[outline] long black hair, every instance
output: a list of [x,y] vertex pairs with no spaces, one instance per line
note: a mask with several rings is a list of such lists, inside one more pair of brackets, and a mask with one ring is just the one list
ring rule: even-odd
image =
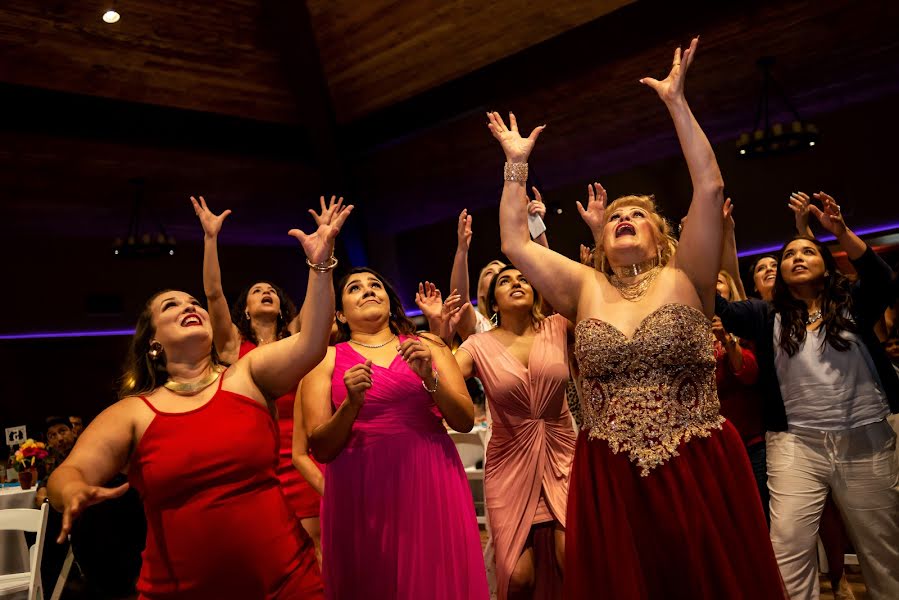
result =
[[[828,344],[837,351],[847,351],[852,344],[842,336],[843,332],[857,333],[858,329],[856,324],[850,317],[852,308],[851,283],[838,269],[836,262],[828,248],[813,238],[797,234],[781,248],[781,257],[789,244],[799,239],[811,242],[817,249],[823,260],[825,268],[821,297],[822,327],[825,333],[823,344]],[[779,265],[774,285],[772,301],[775,310],[781,315],[781,331],[779,346],[789,356],[793,356],[806,339],[808,311],[804,301],[793,296],[783,278],[782,271]]]
[[274,290],[280,301],[280,310],[277,320],[277,340],[283,339],[290,336],[289,325],[297,313],[296,307],[286,292],[279,286],[267,280],[262,279],[256,281],[242,291],[231,311],[232,322],[236,325],[242,337],[258,346],[258,341],[250,320],[247,315],[247,299],[251,290],[260,283],[270,285]]
[[[416,331],[416,326],[406,315],[400,299],[393,286],[379,273],[367,267],[355,267],[342,277],[335,286],[335,303],[337,311],[343,311],[342,297],[343,289],[352,276],[362,273],[368,273],[377,278],[383,285],[389,301],[389,328],[396,335],[414,335]],[[350,324],[341,322],[338,318],[337,323],[338,330],[337,343],[344,342],[351,338]]]
[[[496,287],[501,274],[510,270],[520,270],[511,264],[500,269],[492,279],[487,294],[487,304],[486,309],[491,320],[495,320],[497,326],[501,325],[501,315],[493,308],[496,303]],[[545,317],[541,310],[542,304],[541,297],[535,287],[531,286],[533,297],[533,303],[531,309],[531,317],[532,323],[535,329],[539,327]]]

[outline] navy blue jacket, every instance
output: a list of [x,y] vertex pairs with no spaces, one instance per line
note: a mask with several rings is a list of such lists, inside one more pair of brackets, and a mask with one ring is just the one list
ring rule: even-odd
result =
[[[858,335],[865,345],[880,379],[892,413],[899,413],[899,378],[874,331],[875,326],[888,306],[895,302],[899,281],[888,265],[868,247],[864,254],[852,263],[858,273],[859,279],[852,285],[851,294],[853,302],[851,315],[858,327]],[[717,295],[715,310],[728,332],[753,342],[759,367],[759,385],[763,394],[763,419],[767,431],[786,431],[788,423],[774,362],[775,355],[774,340],[775,309],[770,303],[756,299],[734,302],[729,302]]]

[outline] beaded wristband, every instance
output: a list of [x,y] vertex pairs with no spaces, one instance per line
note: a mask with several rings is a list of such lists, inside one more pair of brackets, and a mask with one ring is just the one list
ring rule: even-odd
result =
[[434,378],[434,385],[433,389],[428,388],[423,379],[422,381],[422,385],[425,390],[429,393],[434,393],[438,390],[439,374],[436,370],[432,371]]
[[338,265],[338,261],[333,254],[327,260],[321,263],[311,263],[307,257],[306,260],[306,264],[312,269],[318,272],[323,273],[333,270]]
[[514,181],[524,183],[527,181],[528,173],[528,163],[514,163],[506,162],[504,166],[504,181]]

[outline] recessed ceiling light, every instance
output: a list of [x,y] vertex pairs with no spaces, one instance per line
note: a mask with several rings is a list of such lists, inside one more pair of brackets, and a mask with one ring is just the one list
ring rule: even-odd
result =
[[103,21],[110,24],[117,23],[120,19],[120,14],[113,9],[110,9],[105,12],[102,17]]

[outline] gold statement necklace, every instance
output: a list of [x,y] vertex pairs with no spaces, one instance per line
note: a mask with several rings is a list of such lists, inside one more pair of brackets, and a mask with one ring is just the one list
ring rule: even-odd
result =
[[[613,267],[613,275],[609,277],[609,281],[619,292],[624,299],[633,302],[640,300],[647,292],[652,283],[662,271],[659,260],[655,257],[640,263],[618,267]],[[635,277],[645,274],[646,275],[637,281],[625,284],[621,279]]]
[[177,382],[170,379],[163,384],[165,388],[179,395],[193,395],[205,389],[214,383],[220,376],[222,371],[217,367],[213,367],[212,371],[204,378],[195,382]]

